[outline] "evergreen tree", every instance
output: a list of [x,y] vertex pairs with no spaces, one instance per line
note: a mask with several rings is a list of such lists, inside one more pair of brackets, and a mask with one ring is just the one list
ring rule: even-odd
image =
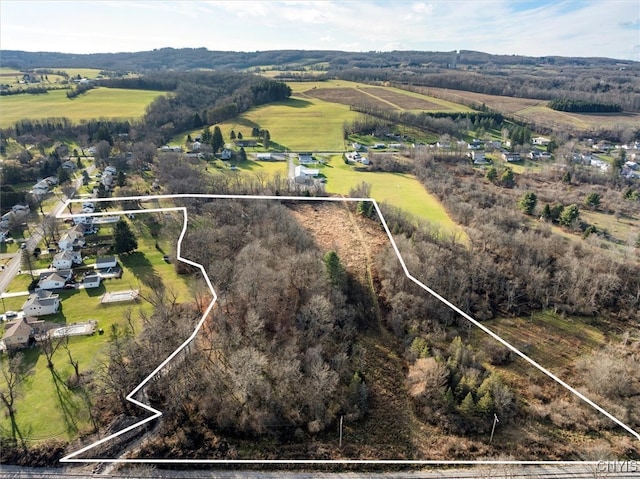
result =
[[263,143],[263,147],[266,149],[268,149],[270,145],[270,134],[268,130],[264,130],[263,135],[262,141]]
[[460,404],[459,409],[461,413],[465,416],[469,417],[475,415],[477,410],[476,405],[471,392],[469,392]]
[[211,145],[214,153],[216,153],[221,149],[224,147],[224,140],[219,126],[215,125],[213,133],[211,139]]
[[485,178],[491,182],[495,182],[497,178],[497,171],[495,167],[491,166],[487,171],[485,177]]
[[535,209],[537,202],[537,196],[532,192],[527,192],[522,196],[518,202],[518,208],[526,214],[528,215],[532,215]]
[[503,186],[510,188],[514,186],[515,182],[515,178],[513,172],[510,168],[506,168],[504,172],[502,174],[500,179]]
[[234,130],[231,130],[230,135],[230,140],[235,140],[236,138],[236,134]]
[[242,140],[243,139],[243,135],[242,132],[238,132],[237,137],[238,140]]
[[558,219],[559,223],[563,226],[570,227],[578,220],[579,216],[579,209],[577,205],[573,204],[565,208],[564,208]]
[[117,177],[117,186],[121,187],[125,186],[126,182],[126,176],[124,172],[123,171],[119,171]]
[[593,192],[592,191],[585,199],[585,205],[587,206],[593,210],[597,208],[600,204],[601,200],[601,198],[600,194]]
[[244,147],[241,147],[239,151],[239,157],[241,162],[247,160],[247,155],[245,150]]
[[549,204],[545,204],[545,205],[543,208],[541,215],[542,218],[546,221],[551,219],[551,210]]
[[129,223],[123,220],[119,220],[116,224],[114,232],[114,249],[116,253],[129,253],[137,248],[138,244],[137,240],[129,225]]
[[570,184],[571,182],[571,174],[568,170],[563,176],[562,181],[563,183]]

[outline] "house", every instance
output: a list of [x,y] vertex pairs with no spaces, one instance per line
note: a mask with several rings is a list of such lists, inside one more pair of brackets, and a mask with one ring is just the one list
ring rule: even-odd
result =
[[371,147],[374,149],[382,149],[386,148],[386,144],[384,143],[376,143]]
[[76,163],[70,160],[66,160],[68,161],[64,161],[61,165],[62,168],[68,171],[72,171],[76,169]]
[[312,154],[313,153],[299,153],[298,158],[299,164],[303,165],[306,164],[310,164],[315,163],[315,160]]
[[25,216],[29,214],[30,212],[30,206],[21,204],[17,204],[12,207],[12,212],[19,216]]
[[98,269],[102,269],[113,268],[117,266],[117,258],[114,256],[106,256],[108,257],[97,258],[95,267]]
[[536,137],[531,139],[531,143],[534,145],[547,146],[550,142],[550,140],[546,138],[542,137]]
[[0,228],[9,228],[13,219],[14,219],[16,215],[13,211],[10,211],[6,213],[0,218]]
[[27,316],[40,316],[54,314],[58,311],[60,303],[59,295],[46,290],[41,290],[34,293],[30,294],[26,302],[23,304],[22,309]]
[[224,148],[220,154],[220,158],[223,160],[229,160],[232,158],[233,154],[233,153],[230,149]]
[[46,181],[45,180],[41,180],[33,187],[32,191],[35,196],[40,196],[44,195],[48,193],[50,188],[50,184]]
[[369,165],[371,163],[369,157],[365,157],[367,156],[363,157],[362,157],[360,161],[362,165]]
[[191,145],[191,150],[193,151],[197,151],[201,149],[202,143],[199,141],[194,141]]
[[43,273],[39,282],[36,288],[36,291],[43,290],[48,290],[59,289],[63,288],[66,282],[65,278],[60,275],[56,272],[50,273]]
[[82,288],[86,289],[90,289],[99,287],[101,283],[101,276],[98,274],[89,274],[85,275],[82,281]]
[[5,242],[10,235],[10,231],[9,230],[4,228],[0,228],[0,242]]
[[486,159],[484,151],[476,150],[472,150],[470,156],[472,160],[473,164],[480,165],[490,164],[489,163]]
[[310,169],[305,167],[301,165],[295,167],[294,173],[295,181],[299,183],[304,183],[313,177],[317,177],[319,173],[319,169]]
[[79,251],[62,251],[54,256],[52,264],[57,270],[62,269],[64,270],[72,268],[74,264],[75,265],[82,263],[82,258]]
[[63,251],[71,251],[76,250],[85,246],[85,241],[84,237],[85,227],[83,224],[78,224],[74,226],[61,236],[58,242],[59,249]]
[[115,175],[117,174],[117,170],[115,167],[111,166],[107,166],[104,171],[104,173],[111,174],[111,175]]
[[58,184],[58,178],[55,176],[50,176],[44,179],[44,181],[48,183],[50,187]]
[[270,161],[272,160],[272,156],[271,153],[259,153],[256,155],[256,159],[259,161]]
[[20,349],[28,346],[33,339],[34,332],[33,325],[24,317],[20,317],[7,325],[7,328],[2,339],[7,349]]
[[508,162],[517,162],[521,160],[520,153],[516,152],[503,151],[502,154],[502,159]]

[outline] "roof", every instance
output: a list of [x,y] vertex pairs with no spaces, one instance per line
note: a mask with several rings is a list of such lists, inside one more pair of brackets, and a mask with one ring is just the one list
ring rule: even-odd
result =
[[5,332],[3,339],[19,335],[30,335],[32,330],[32,326],[28,323],[25,317],[20,317],[12,322]]
[[39,290],[38,292],[30,294],[27,300],[24,304],[22,309],[26,308],[33,305],[48,306],[56,303],[59,299],[59,295],[52,293],[48,290]]
[[105,257],[97,258],[96,260],[96,264],[105,263],[109,263],[116,262],[116,257],[114,256],[107,256]]
[[71,252],[67,251],[57,253],[54,257],[54,261],[59,260],[64,260],[73,261],[74,256]]

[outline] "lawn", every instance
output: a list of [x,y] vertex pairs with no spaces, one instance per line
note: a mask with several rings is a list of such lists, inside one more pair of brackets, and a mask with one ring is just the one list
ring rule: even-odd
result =
[[424,188],[416,178],[409,174],[395,173],[358,171],[353,166],[345,164],[341,156],[337,155],[324,167],[319,170],[327,179],[326,190],[331,193],[348,195],[350,189],[363,182],[371,184],[371,196],[379,202],[385,202],[398,207],[422,220],[427,220],[446,232],[461,235],[466,238],[464,231],[453,222],[440,202]]
[[25,94],[0,97],[0,109],[2,113],[0,120],[0,127],[7,127],[22,119],[37,119],[66,117],[75,122],[97,118],[134,119],[141,117],[144,113],[147,106],[156,98],[165,93],[152,91],[121,89],[97,88],[89,91],[73,99],[68,99],[64,90],[51,91],[47,94],[33,95]]
[[[125,312],[131,308],[133,312],[134,326],[138,327],[138,311],[142,309],[149,315],[152,307],[143,300],[103,305],[99,302],[105,291],[120,291],[130,289],[140,289],[143,293],[153,277],[162,279],[167,290],[175,293],[179,301],[189,301],[192,297],[190,283],[175,273],[173,265],[163,260],[165,254],[172,256],[172,238],[159,236],[157,248],[155,239],[151,236],[146,216],[141,214],[132,223],[132,228],[138,237],[139,249],[131,255],[121,255],[120,262],[124,271],[122,279],[106,279],[100,287],[92,290],[66,290],[61,292],[62,306],[58,314],[46,317],[47,321],[66,324],[94,319],[98,321],[98,326],[108,332],[112,324],[126,325]],[[29,439],[35,441],[54,438],[66,439],[75,437],[78,431],[89,430],[90,419],[84,397],[80,391],[66,389],[65,382],[74,373],[66,352],[61,346],[53,357],[57,377],[47,368],[46,359],[38,347],[26,351],[27,359],[33,366],[33,373],[30,377],[17,406],[18,414],[17,419],[21,432]],[[69,346],[73,359],[79,361],[81,373],[95,369],[100,363],[102,350],[108,341],[108,334],[100,335],[70,338]],[[26,297],[4,299],[4,310],[20,310]],[[21,275],[12,284],[12,289],[24,287],[23,283],[30,280],[28,275]],[[0,420],[0,429],[3,436],[8,435],[9,420],[3,416]]]

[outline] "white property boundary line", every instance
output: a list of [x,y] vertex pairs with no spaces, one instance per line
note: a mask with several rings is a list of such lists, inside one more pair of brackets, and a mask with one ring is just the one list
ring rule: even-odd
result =
[[[181,253],[182,242],[186,233],[188,224],[188,214],[187,207],[172,207],[76,214],[63,213],[70,204],[88,201],[84,200],[67,200],[58,218],[71,218],[81,216],[102,216],[118,214],[145,213],[179,211],[183,213],[183,226],[177,244],[177,259],[197,268],[201,271],[213,298],[190,336],[126,396],[127,400],[152,414],[149,417],[63,457],[59,462],[66,463],[133,463],[218,464],[394,464],[417,465],[482,465],[493,464],[538,465],[577,464],[598,465],[599,461],[496,461],[482,460],[476,461],[454,460],[295,460],[230,460],[208,459],[148,459],[78,458],[78,456],[89,450],[143,425],[161,416],[161,412],[137,400],[133,397],[177,355],[193,341],[217,300],[217,295],[203,266],[183,257]],[[394,250],[407,277],[431,295],[467,320],[593,408],[614,422],[640,440],[640,434],[509,343],[420,281],[409,272],[375,198],[312,197],[241,195],[176,194],[174,195],[138,196],[111,198],[94,198],[92,202],[147,201],[169,199],[227,199],[248,200],[313,201],[355,202],[364,201],[372,202]]]

